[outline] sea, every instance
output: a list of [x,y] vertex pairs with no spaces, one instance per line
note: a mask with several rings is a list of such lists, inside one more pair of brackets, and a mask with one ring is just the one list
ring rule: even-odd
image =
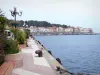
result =
[[100,35],[53,35],[49,36],[35,36],[35,38],[41,42],[46,48],[48,50],[50,50],[55,58],[60,58],[63,66],[69,71],[75,73],[87,73],[96,74],[100,74]]

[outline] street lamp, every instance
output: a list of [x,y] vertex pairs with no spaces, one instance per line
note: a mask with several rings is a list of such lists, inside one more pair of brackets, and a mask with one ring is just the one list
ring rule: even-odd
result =
[[[14,10],[10,10],[11,14],[11,16],[13,16],[16,23],[16,17],[17,15],[20,16],[22,15],[22,12],[17,12],[17,10],[14,6]],[[15,27],[16,29],[16,25],[15,23]]]

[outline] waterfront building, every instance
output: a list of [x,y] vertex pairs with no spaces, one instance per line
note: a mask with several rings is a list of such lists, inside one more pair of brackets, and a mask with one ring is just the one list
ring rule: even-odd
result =
[[80,27],[80,33],[84,33],[84,28]]
[[89,33],[93,33],[93,32],[92,28],[89,28]]
[[74,33],[79,34],[80,33],[80,29],[81,28],[77,27],[75,28],[74,29]]
[[90,28],[80,28],[80,33],[87,33],[85,34],[89,33],[93,33],[92,29]]
[[52,27],[53,32],[57,32],[57,27],[55,26]]
[[53,28],[52,27],[48,27],[48,31],[51,32],[53,32]]
[[37,31],[40,32],[44,32],[45,30],[45,28],[43,27],[37,27]]
[[44,31],[42,32],[49,32],[51,31],[47,28],[44,28]]
[[62,27],[58,27],[58,32],[64,32],[64,28]]
[[87,33],[85,34],[89,33],[93,33],[92,29],[91,28],[87,28],[77,27],[70,27],[66,28],[53,26],[54,27],[42,27],[30,26],[30,28],[29,28],[31,32],[35,32],[44,33],[55,33],[59,34],[59,33],[72,34],[84,34]]
[[36,26],[30,26],[30,31],[33,32],[37,32],[38,30]]
[[73,28],[72,27],[70,28],[66,28],[65,27],[64,32],[68,33],[72,33],[73,32]]
[[91,28],[84,28],[84,33],[92,33],[93,32]]

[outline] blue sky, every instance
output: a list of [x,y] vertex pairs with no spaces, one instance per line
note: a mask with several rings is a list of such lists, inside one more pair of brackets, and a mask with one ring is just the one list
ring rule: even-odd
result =
[[86,28],[92,28],[94,32],[100,32],[100,3],[99,5],[100,1],[100,0],[0,0],[0,7],[5,13],[5,14],[9,19],[13,19],[13,18],[10,14],[9,10],[12,9],[13,9],[14,6],[18,8],[18,11],[22,11],[23,13],[23,14],[20,18],[18,15],[17,20],[32,20],[47,21],[51,23],[56,23],[69,25],[77,27],[80,26]]

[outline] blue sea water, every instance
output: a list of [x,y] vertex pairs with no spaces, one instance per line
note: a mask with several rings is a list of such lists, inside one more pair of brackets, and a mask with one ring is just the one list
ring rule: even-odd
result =
[[37,40],[39,40],[47,49],[52,51],[52,53],[56,59],[58,56],[61,60],[64,67],[71,72],[78,73],[78,72],[87,73],[93,73],[100,74],[100,35],[61,35],[59,36],[35,36]]

